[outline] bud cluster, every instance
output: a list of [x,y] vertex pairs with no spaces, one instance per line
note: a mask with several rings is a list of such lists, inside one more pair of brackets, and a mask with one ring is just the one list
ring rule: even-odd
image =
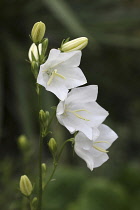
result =
[[47,131],[49,120],[49,112],[47,111],[40,110],[39,114],[40,128],[42,137],[45,137],[47,135],[48,129]]
[[40,21],[40,22],[35,23],[32,29],[31,34],[31,38],[33,42],[30,47],[28,53],[28,57],[31,64],[31,69],[35,78],[36,79],[38,75],[40,65],[44,63],[46,58],[46,56],[45,56],[48,45],[48,39],[43,37],[45,33],[46,27],[44,23]]

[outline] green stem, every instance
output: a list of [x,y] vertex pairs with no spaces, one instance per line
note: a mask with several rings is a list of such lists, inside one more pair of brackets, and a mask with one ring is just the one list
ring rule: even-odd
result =
[[[43,138],[41,132],[41,128],[40,126],[40,130],[39,145],[39,152],[38,156],[39,160],[38,163],[39,161],[39,183],[38,198],[38,210],[41,210],[42,208],[42,156]],[[40,90],[38,96],[38,100],[39,112],[41,107],[40,98]]]
[[40,133],[39,147],[39,188],[38,203],[38,210],[41,210],[42,208],[42,152],[43,142],[43,138]]
[[54,174],[58,165],[58,163],[59,161],[64,148],[67,142],[71,142],[72,140],[73,139],[69,139],[65,141],[62,146],[59,153],[57,159],[57,161],[58,162],[54,161],[54,167],[52,172],[45,186],[45,188],[46,188],[53,177]]

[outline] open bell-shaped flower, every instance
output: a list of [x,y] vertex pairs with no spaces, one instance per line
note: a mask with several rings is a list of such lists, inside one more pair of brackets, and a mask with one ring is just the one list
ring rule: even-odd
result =
[[70,131],[70,133],[73,133],[77,131],[81,131],[90,139],[92,139],[92,134],[93,136],[92,129],[93,127],[97,127],[104,121],[108,114],[109,113],[98,104],[96,102],[98,87],[95,85],[91,85],[89,86],[81,87],[72,89],[68,94],[66,99],[65,100],[60,102],[57,107],[56,114],[58,121]]
[[107,126],[103,124],[102,124],[96,129],[98,129],[98,133],[93,127],[93,136],[92,140],[91,140],[81,132],[78,133],[75,137],[75,142],[74,149],[77,155],[84,160],[87,164],[87,166],[92,172],[93,168],[95,168],[100,166],[109,159],[108,155],[107,154],[108,151],[107,150],[111,145],[118,137],[116,133],[111,129]]
[[68,90],[69,89],[85,84],[87,81],[83,73],[79,67],[78,67],[80,63],[81,57],[81,51],[75,51],[71,52],[63,53],[56,49],[52,49],[49,55],[47,60],[44,64],[40,66],[40,69],[37,80],[37,83],[43,86],[49,91],[54,93],[59,99],[63,101],[67,96]]

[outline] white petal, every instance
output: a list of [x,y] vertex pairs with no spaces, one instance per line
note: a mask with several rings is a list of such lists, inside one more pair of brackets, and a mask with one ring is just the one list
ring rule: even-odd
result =
[[105,149],[109,148],[114,141],[118,138],[118,135],[110,128],[106,125],[102,124],[98,127],[98,128],[100,132],[100,134],[98,138],[97,138],[95,142],[98,141],[96,142],[101,141],[106,141],[109,143],[98,143],[98,146],[104,149]]
[[75,138],[75,143],[78,144],[79,147],[85,150],[89,150],[92,146],[92,141],[88,141],[90,140],[81,132],[78,132],[78,133]]
[[75,67],[79,66],[81,58],[82,53],[79,49],[78,51],[67,52],[65,53],[61,53],[59,57],[60,57],[60,60],[64,60],[66,61],[61,63],[61,67],[66,67],[68,66]]
[[64,113],[65,107],[65,103],[62,101],[60,101],[57,107],[56,113],[58,114],[56,115],[60,115]]
[[66,79],[63,81],[68,89],[74,88],[87,83],[87,81],[83,73],[80,68],[76,67],[73,67],[69,68],[71,67],[59,68],[61,67],[57,68],[59,74],[63,75]]
[[61,78],[59,78],[55,77],[51,83],[50,85],[47,85],[46,90],[47,90],[54,93],[60,100],[64,101],[67,96],[68,92],[68,90],[65,86]]
[[50,52],[49,56],[46,62],[47,66],[55,67],[57,70],[57,67],[63,66],[64,67],[70,66],[73,67],[77,67],[80,63],[81,55],[81,51],[76,51],[65,53],[60,52],[60,50],[54,49],[53,48]]
[[61,52],[60,51],[60,50],[55,49],[51,49],[47,60],[42,66],[44,68],[46,68],[44,70],[50,67],[50,66],[54,66],[55,65],[59,62],[58,59]]
[[[88,150],[83,150],[85,149],[81,148],[81,146],[80,142],[76,142],[76,138],[75,141],[74,149],[77,155],[81,158],[87,163],[87,167],[92,171],[94,167],[94,161],[92,151]],[[90,139],[89,142],[90,144]]]
[[89,116],[90,118],[89,124],[93,127],[97,127],[98,126],[105,120],[109,113],[97,103],[95,102],[91,103],[88,103],[87,108],[87,109],[89,112],[88,114],[88,112],[86,113],[91,116]]
[[65,121],[63,116],[61,115],[57,115],[59,114],[56,115],[59,122],[59,123],[67,128],[71,134],[75,133],[75,131],[76,131],[74,127],[70,127],[72,126],[69,124],[65,124]]
[[100,166],[109,159],[108,155],[106,153],[102,153],[100,156],[96,157],[94,157],[94,166],[95,168]]
[[80,103],[81,105],[81,102],[87,103],[93,101],[95,101],[97,97],[98,90],[98,86],[96,85],[88,85],[90,86],[81,87],[72,89],[68,94],[67,102],[65,103],[69,103],[73,102],[76,103]]
[[[67,100],[66,98],[65,105],[65,113],[67,113],[63,116],[63,120],[65,127],[69,126],[75,128],[75,130],[80,131],[82,131],[89,139],[93,139],[93,134],[94,134],[94,141],[98,136],[99,135],[99,131],[94,128],[95,129],[94,133],[93,132],[92,129],[93,126],[96,127],[101,123],[102,123],[108,114],[108,112],[107,112],[95,102],[84,104],[84,102],[80,104],[75,104],[71,102],[71,104],[67,104]],[[74,115],[74,112],[76,110],[80,110],[80,109],[84,111],[79,111],[75,113],[82,117],[80,118]],[[71,113],[72,111],[73,113]],[[81,119],[82,118],[84,119]]]
[[42,69],[40,69],[37,79],[37,83],[45,87],[46,88],[47,87],[47,83],[49,79],[49,78],[48,74],[42,71]]

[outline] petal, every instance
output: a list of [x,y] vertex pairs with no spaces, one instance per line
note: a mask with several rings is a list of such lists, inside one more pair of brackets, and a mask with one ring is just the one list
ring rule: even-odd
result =
[[42,69],[40,69],[37,79],[37,83],[45,87],[46,88],[47,87],[47,83],[49,79],[49,78],[48,74],[42,71]]
[[[75,131],[81,131],[90,139],[92,139],[92,128],[87,125],[84,121],[85,120],[82,120],[78,118],[74,115],[71,113],[66,113],[66,116],[63,116],[63,124],[72,134],[74,130]],[[73,128],[73,129],[72,133],[69,128],[69,127]]]
[[64,101],[67,96],[68,92],[68,90],[63,83],[61,78],[59,78],[55,77],[51,83],[50,85],[47,85],[46,90],[47,90],[54,93],[60,100]]
[[58,114],[56,115],[60,115],[64,113],[65,107],[65,103],[62,101],[60,101],[57,107],[56,113]]
[[87,83],[87,81],[83,73],[80,68],[76,67],[71,67],[71,68],[67,66],[68,67],[63,68],[65,67],[61,68],[59,68],[61,67],[57,68],[59,74],[63,75],[66,79],[64,81],[65,84],[68,89],[75,88],[73,87],[77,87],[86,83]]
[[80,64],[81,56],[81,51],[76,51],[64,53],[60,52],[60,50],[54,49],[53,48],[50,52],[49,56],[46,62],[47,67],[56,68],[56,70],[59,66],[61,69],[61,66],[67,68],[67,66],[76,67]]
[[[109,113],[105,110],[95,102],[86,103],[85,104],[83,100],[82,103],[76,103],[75,101],[68,104],[67,105],[67,100],[66,98],[65,103],[67,108],[65,109],[69,111],[69,110],[74,112],[76,110],[80,110],[76,113],[87,120],[81,119],[79,118],[75,116],[75,115],[71,113],[71,120],[69,117],[69,120],[73,121],[72,118],[74,118],[75,122],[73,122],[75,126],[86,135],[91,139],[92,139],[92,136],[91,131],[88,136],[89,129],[87,127],[93,128],[98,126],[104,121],[108,114]],[[79,128],[83,126],[83,130],[82,128]],[[67,115],[70,116],[70,114]],[[77,125],[75,125],[76,122]],[[84,111],[79,111],[82,110]],[[87,132],[86,130],[87,128]],[[67,116],[66,117],[67,119]]]
[[98,86],[94,85],[88,85],[90,86],[81,87],[72,89],[68,94],[68,99],[67,97],[66,103],[72,103],[70,102],[76,103],[80,103],[81,105],[81,102],[87,103],[93,101],[95,101],[97,97],[98,90]]
[[90,119],[89,123],[92,127],[96,127],[98,126],[105,120],[109,113],[97,103],[95,102],[91,102],[93,103],[88,103],[87,106],[87,110],[88,110],[87,114],[88,114],[90,118],[88,119]]
[[94,166],[95,168],[100,166],[109,159],[108,155],[106,153],[102,153],[100,156],[96,157],[94,157]]
[[92,141],[88,141],[90,140],[81,132],[77,132],[79,133],[75,136],[75,140],[76,144],[78,144],[80,148],[84,149],[85,150],[89,150],[92,146]]
[[56,116],[60,124],[64,126],[68,129],[71,134],[75,133],[75,131],[76,131],[74,127],[73,128],[70,124],[66,124],[64,119],[63,115],[60,115],[56,114]]
[[81,147],[80,143],[75,141],[74,149],[76,154],[81,158],[87,163],[87,167],[92,171],[94,167],[94,161],[92,152],[89,150],[85,150],[82,148]]
[[59,62],[58,59],[61,52],[60,51],[60,50],[55,49],[51,49],[47,60],[43,65],[41,65],[43,70],[45,70],[50,67],[52,67],[58,63]]
[[60,62],[61,67],[65,67],[64,68],[68,66],[75,67],[79,66],[81,59],[82,52],[79,50],[70,52],[62,53],[61,53],[59,57],[61,61],[62,60],[66,62],[62,62],[62,63]]
[[105,124],[101,124],[98,128],[100,132],[100,134],[98,138],[96,139],[95,144],[97,140],[98,141],[106,141],[109,143],[98,143],[99,147],[104,148],[102,149],[106,149],[109,148],[114,141],[118,138],[118,135],[110,128],[106,125]]

